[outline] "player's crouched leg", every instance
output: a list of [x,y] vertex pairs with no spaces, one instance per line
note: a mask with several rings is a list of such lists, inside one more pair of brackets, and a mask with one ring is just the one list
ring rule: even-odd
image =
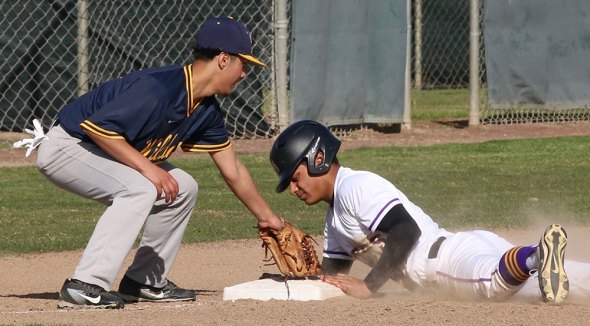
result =
[[191,175],[165,162],[162,166],[178,181],[179,191],[178,196],[173,203],[165,203],[159,200],[146,222],[140,246],[131,265],[127,271],[119,286],[119,295],[127,302],[149,301],[154,302],[193,301],[196,297],[194,291],[182,288],[177,286],[167,278],[180,247],[187,224],[194,208],[199,186]]
[[198,194],[198,185],[193,176],[182,170],[177,168],[169,171],[175,178],[179,184],[179,194],[181,195],[181,199],[186,203],[187,207],[191,210],[194,208],[196,199]]

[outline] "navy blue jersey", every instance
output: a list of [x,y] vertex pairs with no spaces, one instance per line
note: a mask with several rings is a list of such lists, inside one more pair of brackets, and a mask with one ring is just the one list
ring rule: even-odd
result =
[[214,96],[207,97],[196,103],[192,93],[192,66],[173,65],[159,68],[153,68],[137,71],[115,80],[108,81],[63,107],[58,114],[58,122],[71,136],[91,142],[91,138],[85,133],[93,133],[106,138],[123,139],[153,162],[165,160],[178,148],[191,152],[206,152],[224,150],[231,146],[220,107]]

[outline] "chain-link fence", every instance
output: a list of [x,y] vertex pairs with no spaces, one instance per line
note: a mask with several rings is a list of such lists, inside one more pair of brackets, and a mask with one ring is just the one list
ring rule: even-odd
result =
[[[449,97],[451,102],[465,114],[470,108],[470,36],[474,32],[470,27],[470,6],[474,5],[479,6],[479,27],[480,31],[477,70],[479,75],[474,82],[479,86],[476,92],[478,99],[477,108],[481,124],[540,122],[554,122],[590,120],[590,109],[585,107],[563,110],[541,109],[531,103],[530,108],[525,104],[515,108],[491,109],[488,102],[486,62],[484,42],[484,34],[485,28],[484,19],[486,0],[444,0],[440,1],[418,0],[410,0],[412,7],[411,13],[412,39],[411,77],[413,89],[413,98],[411,103],[421,107],[430,106],[429,110],[436,110],[439,104],[421,103],[421,98],[438,98],[440,103],[448,102],[443,97]],[[425,96],[424,93],[437,93],[433,96]]]
[[469,82],[469,1],[441,1],[413,0],[412,7],[413,33],[412,37],[413,51],[412,63],[414,87],[418,89],[463,88],[467,86]]
[[[0,2],[0,9],[3,15],[0,19],[0,53],[3,59],[0,63],[0,131],[19,131],[28,126],[33,118],[40,118],[47,127],[63,105],[103,81],[118,77],[133,70],[170,64],[187,64],[192,60],[191,43],[201,21],[210,16],[230,15],[240,20],[250,29],[254,43],[254,54],[270,65],[268,69],[253,68],[231,96],[220,99],[230,133],[233,138],[269,137],[276,133],[279,127],[289,124],[288,118],[286,62],[277,60],[277,40],[290,40],[287,35],[277,36],[277,30],[286,26],[287,34],[291,23],[291,0],[230,0],[226,1],[156,0],[152,1],[66,0],[6,0]],[[472,103],[469,90],[470,80],[470,0],[408,0],[411,10],[411,69],[412,105],[427,106],[429,110],[438,110],[441,102],[446,102],[464,117]],[[485,0],[477,0],[481,33],[478,59],[479,110],[482,123],[510,123],[538,121],[569,121],[590,119],[590,110],[586,108],[556,111],[527,108],[492,110],[488,106],[485,58],[483,37]],[[437,93],[435,102],[423,93]],[[281,48],[285,57],[289,54],[288,50]],[[282,7],[281,11],[277,11],[277,3]]]
[[[585,39],[578,44],[576,37],[584,38],[587,33],[588,21],[584,12],[588,6],[572,3],[568,4],[574,7],[573,11],[581,11],[579,16],[560,10],[552,10],[548,2],[525,1],[515,7],[509,1],[491,2],[486,4],[486,0],[476,0],[480,5],[479,17],[482,31],[480,55],[480,65],[484,67],[484,62],[500,64],[514,77],[499,81],[497,77],[495,82],[505,84],[513,93],[529,93],[533,89],[541,90],[541,100],[533,97],[514,96],[510,104],[492,104],[488,93],[491,88],[488,82],[492,83],[491,73],[498,73],[490,68],[487,78],[484,69],[480,80],[481,86],[480,124],[504,124],[550,122],[570,122],[590,120],[590,110],[587,100],[574,84],[587,85],[587,77],[573,74],[566,77],[554,75],[549,69],[544,70],[543,66],[548,65],[563,66],[560,59],[549,53],[559,48],[562,56],[566,52],[577,53],[584,52],[576,47],[587,48]],[[496,37],[499,29],[505,29],[520,36],[505,37],[501,40],[510,44],[507,47],[520,50],[507,52],[518,57],[513,59],[502,57],[505,61],[498,60],[497,40],[487,40],[486,47],[496,46],[495,52],[489,50],[486,58],[484,48],[484,30],[491,39]],[[520,64],[529,62],[536,62],[536,68],[530,70],[539,70],[540,75],[528,80],[521,80],[520,72],[511,70]],[[496,21],[494,26],[486,26],[486,20],[500,16],[505,18],[508,14],[507,10],[511,11],[507,25],[499,27]],[[565,64],[570,69],[578,70],[580,56]],[[547,25],[545,21],[550,16],[561,23],[555,26]],[[523,46],[514,40],[519,37],[532,40]],[[558,34],[569,35],[568,29],[570,25],[575,36],[563,38]],[[499,8],[505,10],[493,15],[490,8]],[[554,8],[568,7],[567,4],[553,3]],[[561,89],[562,95],[557,97],[554,89]],[[530,51],[531,56],[522,55],[525,51]],[[569,83],[575,87],[561,86],[562,82],[565,86]],[[538,28],[540,26],[551,26],[546,29]],[[535,52],[543,54],[537,57]]]
[[101,82],[118,77],[133,70],[170,64],[189,64],[192,60],[191,46],[198,27],[207,17],[227,15],[238,19],[249,28],[254,44],[254,55],[269,64],[270,68],[253,68],[230,97],[219,99],[224,110],[229,131],[233,138],[266,137],[273,133],[272,106],[274,101],[273,66],[274,37],[273,32],[274,0],[190,1],[186,0],[128,1],[51,0],[45,1],[19,0],[0,1],[0,10],[3,14],[0,20],[0,53],[3,59],[0,63],[0,128],[4,131],[19,131],[28,126],[33,118],[40,118],[47,127],[62,106]]

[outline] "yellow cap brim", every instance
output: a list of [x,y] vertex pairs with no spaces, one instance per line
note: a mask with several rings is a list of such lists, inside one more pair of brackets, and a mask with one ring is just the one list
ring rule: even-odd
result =
[[253,64],[255,64],[263,67],[267,67],[268,66],[256,58],[250,55],[239,54],[240,57],[244,59]]

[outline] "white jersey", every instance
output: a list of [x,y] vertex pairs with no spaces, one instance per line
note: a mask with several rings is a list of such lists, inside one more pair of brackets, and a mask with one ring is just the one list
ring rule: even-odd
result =
[[[418,242],[407,258],[404,274],[416,285],[428,288],[437,283],[437,288],[457,296],[496,298],[500,299],[512,295],[524,286],[508,286],[497,273],[499,260],[505,252],[515,246],[492,232],[479,230],[451,233],[440,227],[421,209],[414,204],[390,182],[373,173],[340,167],[335,181],[333,205],[328,208],[326,218],[324,247],[323,256],[327,258],[353,260],[352,250],[367,244],[367,239],[375,235],[377,227],[387,213],[395,206],[401,204],[417,224],[421,232]],[[590,264],[565,260],[566,267],[570,281],[570,294],[586,302],[590,296]],[[539,298],[538,282],[528,280],[522,294],[527,297]],[[436,258],[429,259],[428,254],[434,242],[441,236],[446,237],[439,250]],[[382,247],[376,251],[381,255]]]
[[384,216],[395,206],[401,204],[417,224],[422,232],[417,244],[411,252],[406,263],[406,275],[418,283],[425,278],[425,265],[430,247],[439,237],[449,235],[449,232],[439,227],[424,211],[414,204],[399,190],[390,182],[378,175],[370,172],[353,170],[349,168],[340,167],[335,181],[333,205],[328,208],[326,218],[324,247],[323,256],[328,258],[354,260],[351,254],[353,249],[362,245],[373,235]]

